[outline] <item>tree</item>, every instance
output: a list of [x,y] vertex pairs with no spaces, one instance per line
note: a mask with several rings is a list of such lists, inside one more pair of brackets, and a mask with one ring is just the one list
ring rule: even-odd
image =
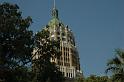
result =
[[79,71],[76,75],[76,77],[74,82],[85,82],[85,79],[83,73],[79,73]]
[[84,78],[83,77],[81,78],[76,78],[76,81],[74,82],[85,82]]
[[49,35],[50,35],[48,30],[47,29],[43,29],[42,31],[37,33],[35,36],[35,46],[33,60],[33,66],[34,70],[36,73],[35,81],[36,79],[37,81],[38,82],[58,82],[62,81],[63,77],[61,72],[59,71],[57,66],[56,66],[54,62],[51,62],[51,59],[55,60],[55,58],[59,58],[60,56],[59,45],[59,41],[51,40],[50,39]]
[[[0,80],[2,80],[6,82],[19,82],[18,78],[19,79],[20,78],[24,79],[25,78],[18,74],[16,76],[16,73],[21,73],[21,74],[26,72],[28,71],[23,72],[25,68],[27,70],[26,66],[30,64],[28,63],[31,63],[31,58],[32,54],[31,53],[33,49],[33,32],[29,30],[29,27],[32,22],[32,21],[31,17],[23,18],[22,18],[20,10],[19,12],[19,7],[15,4],[3,3],[4,4],[0,4]],[[2,74],[4,75],[1,75]]]
[[114,82],[114,80],[117,81],[124,82],[124,51],[121,49],[116,49],[116,55],[113,59],[109,60],[107,64],[108,68],[107,67],[106,72],[107,74],[110,70],[112,72],[113,76],[112,75],[113,79]]
[[91,76],[87,77],[86,82],[98,82],[96,76],[97,75],[89,75]]
[[110,78],[109,78],[106,76],[102,76],[90,75],[90,76],[86,78],[85,82],[111,82]]

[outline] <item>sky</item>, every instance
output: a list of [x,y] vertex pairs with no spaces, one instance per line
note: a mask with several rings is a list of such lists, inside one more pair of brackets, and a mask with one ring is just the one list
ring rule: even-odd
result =
[[[84,76],[88,76],[92,74],[104,76],[105,74],[106,65],[107,61],[115,56],[115,54],[114,50],[117,48],[123,48],[124,50],[124,0],[56,0],[56,7],[59,11],[59,17],[62,22],[66,25],[68,25],[71,30],[73,31],[75,38],[77,46],[79,53],[80,58],[81,68],[83,72]],[[31,29],[35,32],[34,33],[43,28],[48,23],[51,18],[51,11],[53,7],[53,0],[0,0],[0,4],[2,2],[9,2],[15,4],[16,4],[20,7],[20,11],[22,11],[22,15],[24,18],[28,16],[31,16],[33,20],[33,22],[30,28]]]

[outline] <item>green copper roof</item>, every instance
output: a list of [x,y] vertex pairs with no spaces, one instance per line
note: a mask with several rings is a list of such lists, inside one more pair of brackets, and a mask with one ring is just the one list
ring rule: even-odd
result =
[[57,29],[60,25],[64,30],[64,25],[59,19],[58,14],[58,10],[55,8],[53,8],[52,13],[52,18],[49,22],[48,25],[51,29],[54,28],[54,25]]
[[50,27],[54,27],[54,25],[59,25],[60,21],[60,20],[56,18],[52,18],[49,22],[48,24]]
[[52,18],[48,24],[50,27],[54,27],[54,25],[59,25],[60,22],[58,16],[58,10],[55,8],[53,8],[52,11]]

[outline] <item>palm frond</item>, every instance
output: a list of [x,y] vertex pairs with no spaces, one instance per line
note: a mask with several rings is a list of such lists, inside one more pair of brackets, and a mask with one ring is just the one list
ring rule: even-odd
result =
[[124,82],[124,51],[121,49],[117,49],[115,50],[116,54],[115,57],[108,61],[107,66],[108,67],[105,71],[105,73],[111,72],[113,74],[112,77],[113,75],[113,80],[119,81],[120,82]]

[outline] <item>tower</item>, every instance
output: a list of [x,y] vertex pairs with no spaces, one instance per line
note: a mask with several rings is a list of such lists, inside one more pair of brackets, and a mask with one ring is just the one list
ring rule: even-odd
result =
[[59,16],[58,11],[55,5],[55,0],[54,1],[54,7],[53,7],[51,15],[52,15],[52,18],[45,27],[44,29],[48,29],[50,33],[49,37],[50,37],[51,40],[59,40],[60,42],[60,48],[61,56],[58,60],[57,58],[53,60],[52,58],[51,61],[51,62],[55,62],[58,67],[59,65],[59,70],[63,73],[64,77],[69,78],[76,78],[78,75],[79,74],[81,73],[80,68],[79,56],[75,42],[75,38],[73,32],[72,33],[71,29],[69,29],[68,25],[64,25],[60,20],[58,14]]

